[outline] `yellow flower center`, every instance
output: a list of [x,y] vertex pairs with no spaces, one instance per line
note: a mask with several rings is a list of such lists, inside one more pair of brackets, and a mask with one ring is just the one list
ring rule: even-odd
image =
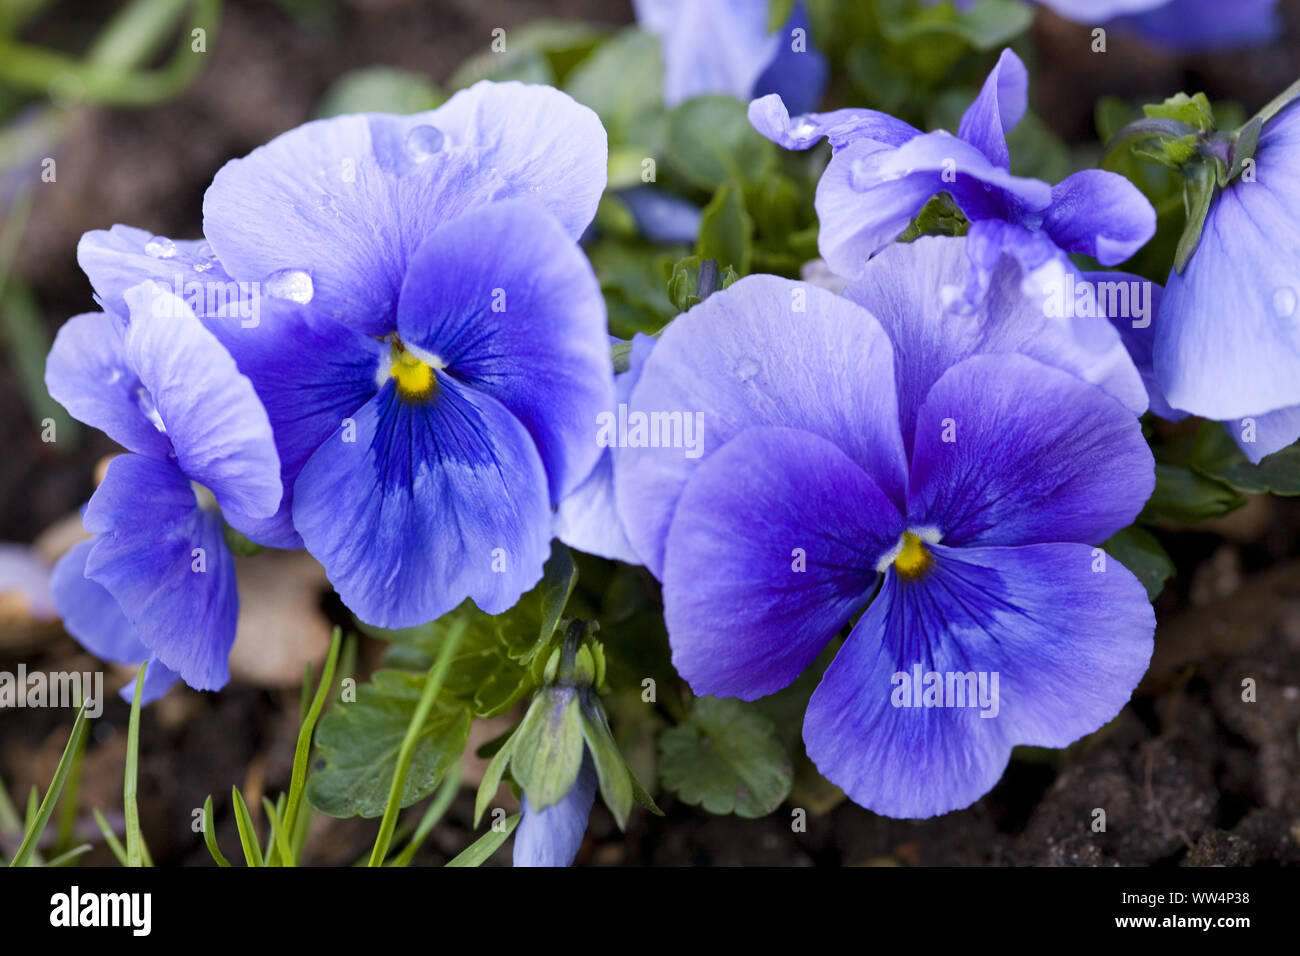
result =
[[391,363],[389,373],[394,380],[399,396],[408,401],[418,401],[427,399],[436,389],[437,383],[433,367],[426,363],[406,349],[398,340],[394,339],[391,346]]
[[891,565],[901,578],[910,579],[920,577],[928,570],[933,560],[932,554],[925,546],[926,541],[939,541],[937,532],[932,534],[929,529],[919,529],[920,534],[910,531],[904,532],[895,548],[882,557],[877,567],[878,572],[885,573]]

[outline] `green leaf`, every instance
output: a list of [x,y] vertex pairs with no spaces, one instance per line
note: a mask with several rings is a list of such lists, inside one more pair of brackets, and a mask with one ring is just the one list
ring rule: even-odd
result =
[[516,729],[493,756],[486,769],[476,795],[474,821],[476,827],[490,802],[496,794],[513,751]]
[[1104,550],[1136,576],[1146,589],[1149,600],[1154,601],[1170,578],[1175,575],[1175,566],[1157,539],[1148,531],[1135,524],[1118,532],[1102,544]]
[[483,79],[498,81],[515,80],[557,86],[606,34],[601,27],[580,21],[536,20],[522,28],[508,30],[504,36],[505,49],[500,51],[490,48],[466,61],[456,71],[449,83],[454,88],[466,87]]
[[[220,868],[228,868],[230,864],[221,851],[216,839],[215,825],[212,799],[210,795],[204,799],[203,814],[204,840],[211,856]],[[105,830],[106,839],[112,835],[112,830]],[[100,827],[105,829],[106,824]]]
[[591,709],[592,713],[584,712],[582,716],[582,734],[597,771],[602,798],[621,829],[626,829],[626,824],[635,797],[632,776],[614,740],[597,702]]
[[[379,817],[384,811],[402,743],[424,689],[425,675],[393,670],[381,670],[372,675],[372,683],[358,685],[356,701],[336,707],[322,720],[315,739],[324,764],[310,776],[306,794],[310,805],[332,817]],[[471,722],[470,713],[461,705],[439,700],[418,733],[400,803],[404,808],[428,796],[464,750]]]
[[380,112],[385,113],[410,114],[434,109],[446,99],[445,95],[423,74],[394,67],[376,66],[350,71],[336,80],[317,104],[315,114],[319,119],[347,114]]
[[1245,504],[1246,499],[1225,485],[1184,466],[1156,463],[1156,487],[1138,519],[1144,522],[1194,523],[1224,515]]
[[1160,104],[1148,104],[1143,107],[1144,115],[1149,118],[1170,120],[1185,124],[1203,132],[1214,130],[1215,122],[1212,106],[1204,93],[1198,93],[1190,97],[1184,93],[1179,93]]
[[742,276],[748,274],[753,254],[753,222],[745,207],[742,191],[736,183],[730,182],[721,186],[702,212],[700,230],[695,253],[702,260],[713,259],[723,268],[729,267]]
[[[667,285],[669,295],[675,309],[680,313],[688,310],[701,301],[700,288],[700,271],[704,260],[699,256],[690,256],[677,261],[673,266],[672,273]],[[719,270],[712,291],[719,291],[733,284],[739,277],[733,268],[727,266]]]
[[878,0],[882,30],[886,38],[895,43],[905,43],[918,40],[930,40],[945,35],[958,38],[977,50],[990,50],[1004,45],[1029,27],[1033,20],[1033,11],[1018,0],[983,0],[963,10],[947,3],[918,7],[909,0]]
[[667,128],[667,152],[672,165],[693,185],[713,194],[728,180],[734,180],[745,186],[759,183],[776,164],[775,146],[758,133],[749,122],[745,104],[731,97],[707,96],[690,99],[669,113]]
[[753,705],[738,700],[705,697],[694,700],[687,722],[664,732],[660,738],[660,775],[663,785],[678,794],[682,800],[716,814],[734,813],[751,819],[774,811],[789,792],[794,778],[791,759],[779,740],[773,723]]
[[507,818],[501,830],[491,829],[464,851],[445,865],[449,867],[478,867],[493,855],[496,851],[511,835],[521,820],[521,813],[516,813]]
[[[29,812],[29,818],[22,842],[8,865],[15,867],[26,865],[36,850],[36,846],[52,814],[79,749],[80,740],[86,729],[85,702],[79,709],[69,738],[49,788],[34,813]],[[137,704],[139,690],[137,686]]]
[[531,807],[538,812],[560,801],[572,788],[580,770],[583,753],[583,726],[577,691],[572,687],[552,686],[538,692],[520,726],[513,745],[510,763],[511,774],[527,796]]
[[252,867],[264,867],[264,861],[261,849],[258,843],[256,831],[244,799],[238,788],[232,786],[232,801],[239,835],[247,866]]
[[1187,467],[1206,477],[1226,484],[1244,494],[1270,493],[1281,496],[1300,496],[1300,444],[1290,446],[1265,457],[1258,465],[1252,464],[1228,432],[1228,428],[1239,428],[1247,436],[1247,421],[1228,423],[1204,422],[1197,432],[1161,449],[1162,460]]
[[611,145],[640,147],[640,157],[654,156],[656,144],[645,135],[652,128],[649,117],[660,112],[663,71],[660,63],[658,38],[631,26],[602,43],[574,69],[564,86],[565,92],[597,113],[606,129]]

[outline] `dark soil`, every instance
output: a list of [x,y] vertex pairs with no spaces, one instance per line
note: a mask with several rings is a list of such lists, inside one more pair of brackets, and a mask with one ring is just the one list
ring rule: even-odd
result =
[[[926,821],[887,820],[846,802],[808,818],[806,832],[795,832],[789,805],[760,821],[711,816],[660,794],[666,818],[637,813],[624,836],[603,809],[596,810],[578,863],[682,865],[1207,865],[1298,864],[1300,856],[1300,503],[1262,499],[1210,528],[1162,535],[1179,573],[1158,603],[1157,656],[1132,705],[1108,727],[1064,752],[1018,752],[997,788],[970,809]],[[65,318],[93,307],[89,286],[75,264],[80,233],[121,221],[179,238],[199,234],[202,190],[223,162],[310,118],[313,105],[336,77],[361,65],[396,64],[444,81],[462,60],[484,48],[494,27],[517,28],[540,16],[625,22],[630,5],[599,0],[349,0],[310,24],[293,23],[274,4],[229,0],[207,70],[183,98],[150,110],[89,110],[80,114],[60,152],[58,182],[39,191],[15,274],[33,289],[52,333]],[[217,695],[179,691],[144,712],[141,754],[141,804],[144,830],[157,863],[211,864],[191,821],[207,795],[213,794],[224,847],[238,846],[229,811],[229,787],[238,783],[252,805],[287,786],[297,723],[298,694],[234,685]],[[1195,88],[1256,108],[1300,74],[1296,29],[1278,49],[1242,56],[1174,60],[1114,38],[1105,59],[1086,54],[1086,31],[1043,17],[1035,31],[1037,109],[1059,133],[1076,142],[1091,138],[1092,100],[1102,93],[1147,100]],[[115,448],[104,437],[89,432],[75,451],[40,442],[8,364],[0,362],[0,399],[11,413],[0,419],[0,540],[28,541],[90,496],[95,461]],[[46,787],[70,728],[66,711],[0,712],[0,774],[18,803],[32,784]],[[82,807],[99,806],[118,827],[127,707],[114,697],[95,726],[82,778]],[[26,637],[0,634],[0,669],[88,669],[92,661],[56,627]],[[350,864],[368,850],[376,823],[317,818],[308,846],[308,864]],[[421,853],[420,862],[442,862],[471,842],[472,793],[466,789]],[[38,25],[34,39],[76,46],[78,16],[99,21],[104,4],[59,2],[59,17]],[[1300,0],[1286,4],[1293,26],[1300,24]],[[1246,678],[1255,681],[1255,702],[1242,700]],[[89,862],[112,862],[107,850],[97,846]],[[87,816],[84,836],[98,843],[97,830]],[[1105,832],[1093,831],[1098,809],[1105,812]]]

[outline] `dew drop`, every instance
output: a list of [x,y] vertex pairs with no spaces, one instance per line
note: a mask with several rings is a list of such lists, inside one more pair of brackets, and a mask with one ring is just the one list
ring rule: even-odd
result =
[[443,133],[435,127],[428,125],[420,125],[410,129],[405,138],[405,147],[412,158],[417,162],[424,162],[439,152],[443,147],[445,138]]
[[1273,308],[1278,317],[1288,319],[1292,318],[1296,311],[1297,305],[1297,295],[1294,289],[1284,286],[1276,289],[1273,295]]
[[738,364],[735,369],[735,373],[740,382],[746,382],[753,378],[759,371],[759,366],[755,361],[749,358],[744,358]]
[[314,294],[314,288],[311,276],[305,271],[298,269],[281,269],[266,277],[264,284],[267,293],[272,296],[302,304],[310,303]]
[[177,252],[175,244],[171,239],[161,236],[154,236],[145,243],[144,250],[148,256],[159,259],[170,259],[176,256]]

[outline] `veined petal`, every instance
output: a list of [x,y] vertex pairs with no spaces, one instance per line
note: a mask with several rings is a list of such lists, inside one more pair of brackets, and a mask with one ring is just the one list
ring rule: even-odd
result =
[[601,451],[595,440],[597,416],[612,404],[613,382],[603,297],[588,260],[552,216],[533,203],[503,202],[473,212],[435,232],[412,257],[399,304],[398,328],[402,341],[436,357],[446,374],[498,401],[527,428],[547,469],[551,500],[556,503],[590,471]]
[[[799,114],[815,109],[822,98],[827,84],[829,69],[826,59],[810,40],[810,25],[803,3],[796,2],[787,20],[777,32],[778,41],[774,55],[755,82],[750,95],[755,97],[773,93],[779,95]],[[796,49],[796,37],[802,38],[802,45]]]
[[89,278],[99,299],[107,310],[124,317],[130,313],[124,297],[126,290],[148,280],[159,282],[188,303],[198,316],[205,314],[210,291],[220,290],[223,303],[229,298],[231,279],[206,240],[174,240],[134,227],[118,224],[107,230],[87,231],[80,239],[77,249],[78,263]]
[[224,510],[254,519],[274,515],[281,500],[280,464],[268,417],[248,378],[240,373],[233,358],[183,301],[152,283],[143,283],[125,293],[131,316],[124,339],[126,359],[139,376],[183,473],[211,490]]
[[781,35],[767,32],[768,7],[765,0],[715,0],[701,3],[696,0],[638,0],[634,5],[638,21],[647,30],[660,36],[664,75],[663,104],[671,108],[691,98],[707,95],[722,95],[745,100],[750,96],[759,77],[777,55]]
[[904,529],[902,515],[861,467],[823,437],[790,428],[757,427],[743,431],[706,460],[686,484],[674,516],[664,559],[663,596],[674,665],[696,694],[754,699],[774,692],[791,683],[866,602],[877,579],[877,565],[897,542]]
[[959,138],[975,146],[994,164],[1005,169],[1010,169],[1010,159],[1005,136],[1012,131],[1026,112],[1028,103],[1028,72],[1019,57],[1009,49],[1005,49],[987,78],[979,95],[963,115],[958,132]]
[[221,516],[215,509],[201,509],[189,478],[173,463],[156,461],[135,454],[114,457],[103,481],[86,507],[84,525],[98,536],[86,559],[85,574],[114,597],[139,639],[163,663],[196,689],[217,690],[229,681],[228,656],[234,640],[238,606],[233,559],[224,543]]
[[114,663],[133,664],[149,658],[152,653],[142,642],[116,600],[104,587],[85,576],[87,559],[95,543],[94,537],[76,543],[56,563],[51,580],[51,588],[55,605],[66,631],[95,656]]
[[1155,234],[1157,214],[1146,197],[1126,177],[1103,170],[1089,169],[1074,174],[1052,187],[1052,204],[1045,217],[1042,228],[1060,248],[1071,253],[1091,255],[1105,266],[1118,265],[1138,252]]
[[701,461],[746,428],[763,425],[798,428],[826,438],[860,466],[892,500],[902,505],[905,468],[893,381],[893,355],[887,337],[874,318],[858,306],[813,285],[756,274],[708,297],[665,329],[632,392],[626,421],[617,422],[621,449],[615,470],[616,499],[630,542],[652,572],[661,576],[666,536],[681,491]]
[[748,118],[757,131],[771,141],[790,150],[807,150],[826,136],[835,152],[861,138],[892,146],[899,146],[921,133],[918,129],[885,113],[868,109],[848,108],[822,113],[805,113],[792,118],[788,108],[780,95],[773,93],[753,99],[748,108]]
[[457,94],[437,110],[408,116],[381,114],[343,116],[304,124],[220,169],[204,198],[204,231],[230,274],[237,279],[265,283],[274,294],[274,277],[297,272],[310,276],[310,293],[299,291],[326,315],[369,334],[382,335],[394,330],[398,296],[410,256],[435,229],[473,208],[498,200],[526,196],[547,207],[575,239],[591,220],[605,183],[607,147],[604,131],[594,113],[550,87],[485,81]]
[[550,519],[545,471],[534,444],[522,424],[494,399],[439,372],[433,395],[422,401],[405,401],[391,380],[354,415],[355,441],[343,431],[325,441],[304,465],[295,487],[294,522],[309,551],[320,561],[344,602],[366,623],[389,628],[413,626],[435,619],[470,598],[489,615],[507,611],[540,577],[549,550]]
[[1017,545],[1057,541],[1099,543],[1133,521],[1154,488],[1154,462],[1136,417],[1111,397],[1072,375],[1021,355],[986,355],[969,358],[947,371],[933,386],[918,413],[908,499],[908,521],[937,530],[946,544]]
[[[1149,664],[1155,620],[1142,585],[1113,559],[1099,571],[1094,549],[1079,544],[1047,544],[1028,547],[952,549],[933,544],[933,563],[922,577],[904,581],[893,572],[832,663],[810,701],[803,732],[808,754],[823,774],[863,807],[893,817],[928,817],[968,806],[996,784],[1015,745],[1062,747],[1105,724],[1122,709]],[[937,675],[938,696],[924,697],[930,674]]]

